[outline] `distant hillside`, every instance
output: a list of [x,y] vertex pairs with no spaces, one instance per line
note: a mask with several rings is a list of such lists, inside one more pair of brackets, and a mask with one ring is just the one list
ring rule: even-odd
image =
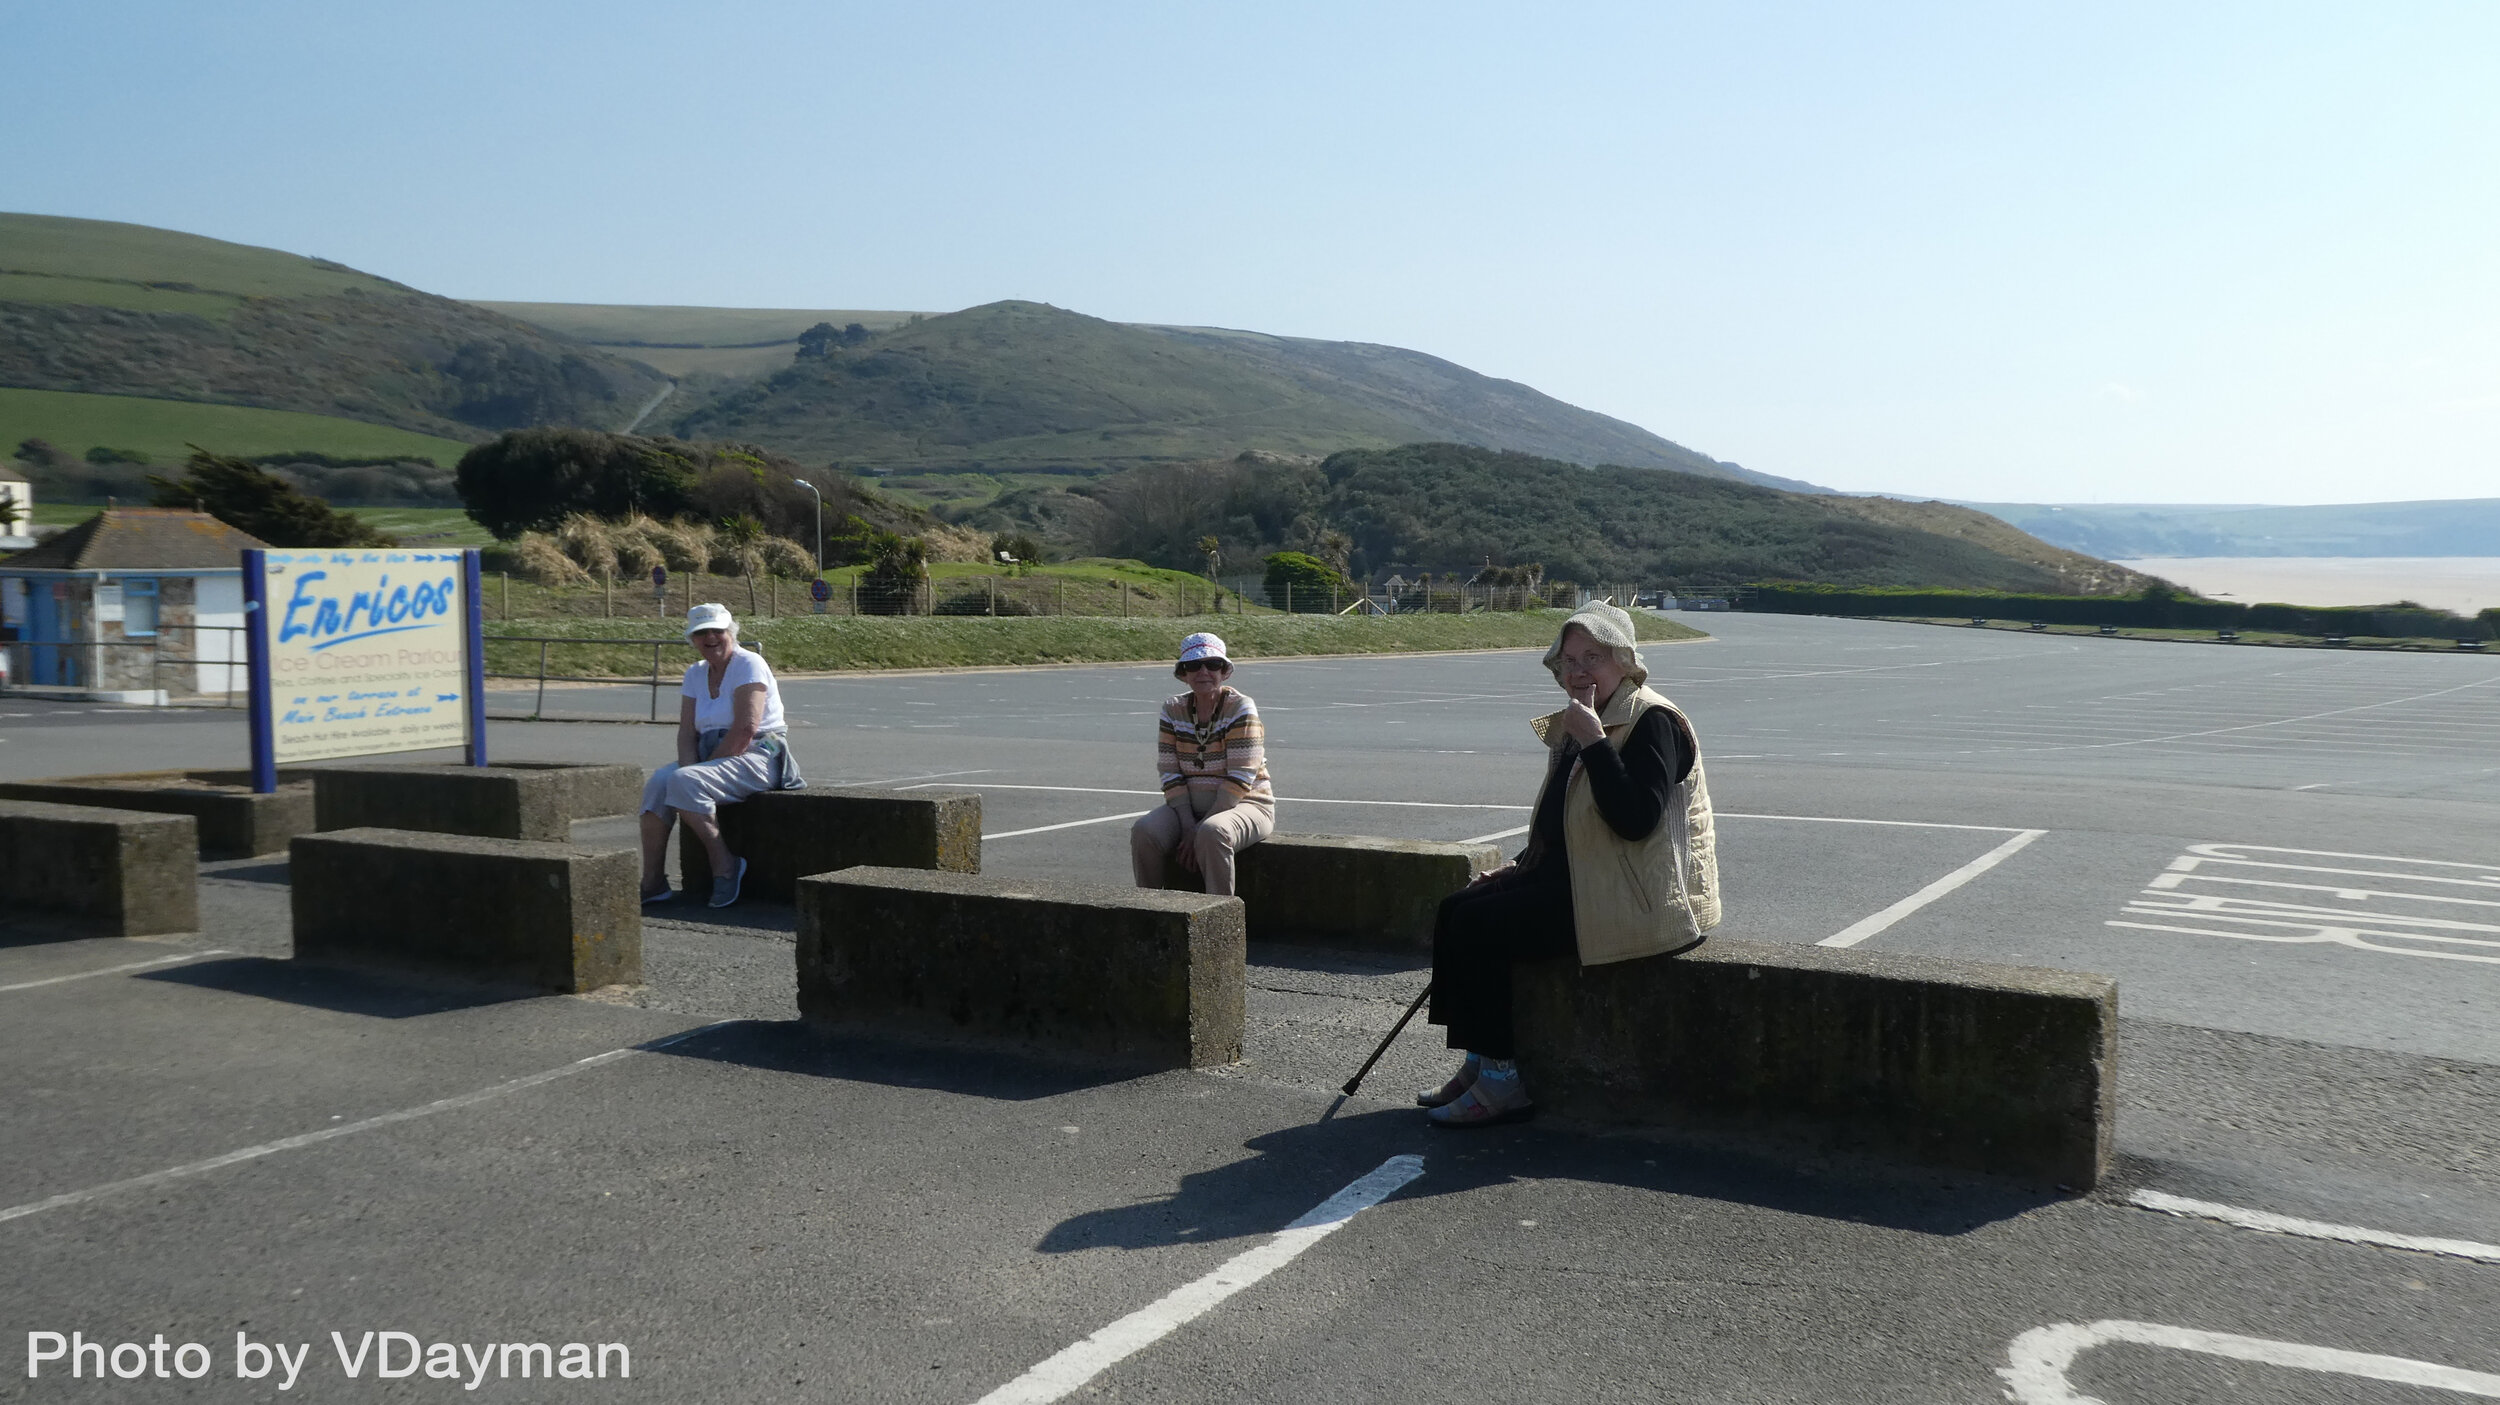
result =
[[2142,579],[2105,563],[2088,563],[1959,508],[1902,504],[1870,514],[1846,499],[1801,495],[1673,470],[1600,467],[1452,444],[1413,444],[1391,449],[1340,452],[1316,464],[1250,456],[1209,463],[1139,467],[1088,482],[1010,492],[983,508],[953,515],[980,529],[1032,529],[1070,552],[1138,557],[1160,565],[1204,568],[1195,542],[1217,536],[1229,570],[1281,548],[1342,556],[1353,574],[1475,572],[1485,565],[1543,564],[1550,578],[1711,589],[1767,579],[2081,593],[2135,588]]
[[2107,558],[2283,556],[2375,557],[2500,556],[2500,498],[2301,506],[1968,503],[2054,544]]
[[248,406],[346,418],[469,443],[505,428],[544,423],[622,426],[667,383],[654,371],[469,304],[435,296],[321,260],[142,226],[21,214],[0,214],[0,386]]
[[1119,324],[1031,302],[1008,301],[918,320],[826,357],[802,360],[756,384],[735,388],[679,414],[671,426],[681,436],[747,440],[853,467],[1014,471],[1055,468],[1101,471],[1140,463],[1194,460],[1248,451],[1316,457],[1350,447],[1386,447],[1430,438],[1582,462],[1671,469],[1731,480],[1808,488],[1724,464],[1625,423],[1419,353],[1381,346],[1275,337],[1245,332]]
[[856,323],[872,333],[899,326],[918,313],[887,310],[813,310],[511,302],[479,302],[475,305],[639,362],[674,377],[704,376],[738,380],[771,374],[794,363],[800,333],[820,322],[841,328]]

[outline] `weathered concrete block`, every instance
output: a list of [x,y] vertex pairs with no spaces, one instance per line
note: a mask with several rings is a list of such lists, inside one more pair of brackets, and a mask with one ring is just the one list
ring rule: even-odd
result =
[[[717,811],[725,844],[749,864],[741,895],[783,902],[795,901],[797,880],[805,876],[869,865],[978,874],[981,851],[981,800],[977,792],[939,789],[900,791],[870,788],[811,786],[802,790],[768,792]],[[681,837],[680,865],[687,892],[707,894],[712,877],[708,854],[689,834]]]
[[982,877],[918,869],[859,867],[800,881],[797,962],[800,1012],[812,1022],[873,1024],[926,1034],[1030,1043],[1167,1067],[1199,1067],[1236,1062],[1242,1055],[1246,981],[1244,911],[1237,898],[1072,883]]
[[1502,862],[1498,846],[1372,837],[1278,833],[1238,855],[1236,887],[1247,908],[1249,939],[1358,949],[1428,951],[1440,900]]
[[297,958],[403,968],[573,992],[640,982],[639,856],[632,850],[596,851],[556,843],[374,828],[299,836],[291,845],[293,936]]
[[0,783],[0,797],[186,815],[196,820],[200,859],[230,859],[282,852],[294,836],[315,829],[314,796],[310,779],[291,769],[281,772],[278,790],[270,794],[253,794],[248,771],[180,770],[67,777]]
[[2116,985],[2104,976],[1890,953],[1716,939],[1685,955],[1582,968],[1570,959],[1522,965],[1514,997],[1520,1054],[1535,1097],[1552,1114],[1592,1123],[1655,1124],[1791,1138],[2088,1189],[2108,1167],[2115,1113]]
[[67,919],[74,930],[124,937],[195,931],[199,926],[197,892],[197,824],[190,816],[24,800],[0,800],[0,912],[29,912]]
[[477,767],[448,763],[391,766],[329,765],[302,768],[314,783],[317,826],[321,831],[373,827],[564,843],[569,841],[573,821],[635,812],[645,774],[634,766],[523,762]]

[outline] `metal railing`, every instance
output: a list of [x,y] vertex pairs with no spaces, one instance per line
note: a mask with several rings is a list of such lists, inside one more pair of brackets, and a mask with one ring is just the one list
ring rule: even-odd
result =
[[[490,680],[534,682],[536,691],[531,717],[544,717],[547,683],[648,687],[650,696],[649,721],[661,721],[658,702],[663,685],[677,683],[678,674],[662,674],[662,649],[673,647],[683,650],[689,647],[684,637],[651,639],[489,634],[484,642],[490,650],[499,644],[537,645],[535,672],[518,673],[488,669],[483,676]],[[610,675],[574,675],[549,672],[551,647],[559,645],[580,645],[651,650],[651,666],[647,677]],[[739,640],[740,647],[762,654],[760,640]]]
[[[192,688],[180,695],[184,698],[215,698],[218,707],[240,707],[248,685],[248,663],[241,637],[246,627],[158,624],[155,635],[115,640],[12,640],[0,645],[9,654],[8,691],[21,694],[61,690],[86,692],[138,691],[136,669],[115,678],[107,665],[107,650],[143,650],[147,652],[145,689],[152,703],[161,696],[170,701],[174,695],[163,687],[167,668],[193,669]],[[201,635],[224,635],[224,658],[201,657]],[[163,636],[190,634],[190,648],[185,652]],[[216,688],[207,686],[212,669],[220,675]]]

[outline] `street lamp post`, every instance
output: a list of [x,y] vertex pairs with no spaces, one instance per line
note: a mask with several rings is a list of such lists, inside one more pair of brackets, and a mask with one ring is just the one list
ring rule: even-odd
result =
[[822,511],[823,507],[821,493],[814,484],[803,478],[794,479],[801,487],[809,490],[816,500],[816,545],[815,554],[820,575],[824,568],[822,522]]

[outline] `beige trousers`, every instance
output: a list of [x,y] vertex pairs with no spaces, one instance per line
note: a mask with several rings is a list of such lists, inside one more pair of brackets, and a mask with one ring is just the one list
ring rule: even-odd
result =
[[[1235,894],[1236,854],[1268,837],[1274,830],[1274,807],[1266,804],[1239,804],[1199,819],[1194,836],[1194,851],[1204,892],[1215,895]],[[1133,870],[1137,887],[1161,888],[1165,857],[1174,850],[1180,839],[1181,817],[1175,808],[1167,804],[1147,813],[1134,823],[1131,833]]]

